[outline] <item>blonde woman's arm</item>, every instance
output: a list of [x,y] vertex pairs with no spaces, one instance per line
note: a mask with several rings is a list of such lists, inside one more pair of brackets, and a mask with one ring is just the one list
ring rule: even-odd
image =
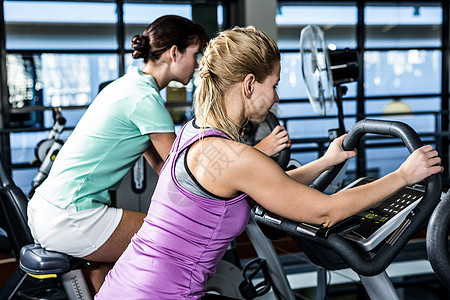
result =
[[337,138],[331,142],[329,147],[324,155],[320,158],[316,160],[291,171],[287,171],[286,173],[298,182],[309,185],[311,183],[321,174],[325,171],[338,164],[356,155],[356,150],[346,151],[342,149],[342,143],[346,136],[346,134]]
[[412,153],[399,169],[374,182],[355,188],[339,192],[333,195],[326,195],[316,190],[298,182],[286,174],[273,160],[251,147],[235,142],[218,138],[207,138],[204,142],[217,149],[221,149],[221,161],[207,161],[205,156],[201,157],[201,146],[193,147],[188,154],[188,166],[201,185],[214,194],[224,197],[233,197],[243,191],[265,208],[281,216],[297,221],[318,224],[328,227],[383,200],[406,185],[418,182],[431,175],[442,171],[437,153],[431,146],[424,146]]

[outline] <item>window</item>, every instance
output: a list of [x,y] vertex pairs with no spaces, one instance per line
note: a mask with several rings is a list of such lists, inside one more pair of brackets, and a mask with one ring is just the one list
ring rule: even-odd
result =
[[[442,39],[442,29],[448,27],[448,21],[443,16],[443,1],[404,2],[400,1],[361,1],[357,3],[349,1],[328,1],[322,4],[318,1],[279,1],[279,10],[276,20],[278,28],[279,45],[282,52],[282,74],[279,86],[280,101],[278,109],[286,123],[293,142],[294,157],[303,163],[319,155],[326,137],[326,130],[337,126],[333,118],[337,112],[334,108],[326,118],[315,115],[308,102],[301,72],[301,60],[299,52],[299,38],[301,29],[308,24],[319,25],[324,32],[326,41],[330,48],[360,50],[360,59],[363,82],[344,84],[348,89],[343,102],[346,129],[350,128],[358,119],[369,118],[400,121],[410,125],[421,135],[422,139],[437,146],[442,156],[446,160],[448,149],[439,148],[442,143],[441,130],[448,130],[448,124],[443,123],[442,111],[447,100],[443,97],[448,94],[442,90],[443,84],[442,64],[447,54],[441,51],[447,47]],[[349,165],[349,173],[356,172],[360,176],[370,175],[380,176],[392,171],[405,159],[408,153],[398,142],[392,143],[374,136],[368,136],[359,152],[358,163]],[[362,23],[358,21],[358,16],[363,16]]]
[[435,94],[440,93],[441,85],[441,63],[442,59],[440,50],[426,50],[411,49],[407,50],[392,50],[386,51],[372,50],[367,50],[364,55],[365,68],[365,92],[366,96],[377,96],[399,94],[399,95],[418,94]]
[[309,24],[314,24],[322,26],[326,30],[327,41],[330,43],[338,43],[340,48],[356,48],[355,31],[357,20],[357,9],[354,3],[347,4],[313,5],[293,5],[286,4],[285,6],[281,0],[280,5],[276,18],[276,22],[278,29],[278,41],[280,49],[298,49],[300,32],[301,28]]
[[160,16],[170,13],[171,14],[182,16],[189,19],[192,19],[192,9],[191,5],[183,4],[178,5],[168,4],[159,4],[137,3],[124,3],[123,11],[124,9],[125,37],[125,47],[127,50],[131,50],[131,40],[134,35],[142,33],[147,26]]
[[441,43],[442,10],[439,3],[428,2],[402,5],[401,3],[397,3],[389,5],[373,3],[369,2],[365,8],[365,22],[367,26],[366,32],[367,38],[365,42],[366,47],[388,48],[397,47],[439,47]]
[[[292,157],[302,163],[306,163],[321,156],[329,143],[328,130],[338,128],[337,111],[335,104],[325,118],[314,112],[309,102],[301,69],[301,56],[299,52],[299,41],[301,29],[310,24],[319,25],[324,32],[327,45],[341,49],[356,47],[356,40],[357,8],[354,2],[332,5],[302,4],[285,4],[280,1],[280,7],[276,19],[278,30],[278,44],[282,53],[281,62],[281,77],[278,87],[278,92],[280,99],[277,109],[280,117],[284,121],[293,142]],[[356,121],[356,117],[350,117],[356,115],[356,101],[348,100],[343,103],[343,110],[347,116],[344,121],[346,128],[350,128]],[[356,83],[346,84],[348,90],[347,97],[356,97]],[[354,162],[349,167],[355,169]]]
[[8,1],[4,2],[4,9],[6,32],[6,46],[7,50],[18,49],[41,49],[45,50],[54,49],[117,49],[117,41],[115,33],[116,13],[116,7],[115,3],[95,2],[44,1]]
[[[408,124],[421,134],[434,133],[440,130],[440,123],[441,100],[436,96],[441,94],[442,82],[442,56],[441,45],[442,9],[438,3],[428,2],[409,4],[395,3],[388,6],[384,3],[368,2],[364,9],[366,33],[364,60],[364,93],[369,99],[365,101],[366,114],[370,115],[374,114],[376,118],[402,121]],[[409,153],[402,147],[380,147],[375,143],[368,144],[367,155],[367,165],[368,169],[378,168],[380,174],[385,174],[396,169]]]
[[[133,35],[142,33],[149,23],[161,15],[174,14],[192,19],[193,6],[184,2],[166,4],[160,1],[124,1],[122,10],[117,7],[118,1],[26,1],[4,0],[4,20],[6,31],[7,73],[10,108],[9,119],[11,158],[14,179],[24,191],[28,191],[32,180],[38,169],[29,166],[35,157],[34,150],[37,143],[46,138],[53,123],[52,107],[62,107],[62,114],[67,120],[66,126],[61,138],[66,139],[98,92],[101,83],[116,79],[123,74],[130,65],[143,66],[143,61],[131,59],[131,39]],[[161,94],[172,103],[168,103],[169,108],[175,119],[180,122],[190,117],[189,102],[183,107],[182,103],[192,100],[193,83],[181,87],[171,83]],[[218,6],[219,17],[218,24],[223,24],[223,8]],[[123,24],[119,22],[119,14],[123,10]]]

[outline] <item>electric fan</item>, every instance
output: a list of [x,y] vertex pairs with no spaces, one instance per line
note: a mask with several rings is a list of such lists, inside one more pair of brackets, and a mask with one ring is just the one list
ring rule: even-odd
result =
[[[359,65],[357,52],[348,49],[336,51],[328,51],[325,41],[324,34],[320,27],[315,25],[309,25],[302,29],[300,36],[300,47],[302,67],[302,73],[305,83],[309,100],[315,112],[323,116],[325,116],[332,108],[336,101],[338,121],[338,128],[328,130],[328,133],[330,141],[340,136],[346,132],[344,124],[344,118],[342,104],[342,96],[347,92],[347,87],[340,85],[357,80],[359,76]],[[338,175],[337,175],[324,192],[328,194],[334,193],[341,188],[344,179],[347,162]],[[336,88],[336,95],[334,89],[334,88]]]
[[302,73],[307,89],[307,93],[314,111],[319,114],[325,116],[330,109],[331,111],[334,100],[332,78],[332,74],[330,70],[330,64],[328,52],[325,43],[323,31],[317,25],[309,25],[302,29],[300,37],[300,47],[302,67]]
[[[330,130],[330,137],[336,137],[345,133],[345,129],[343,120],[342,101],[342,97],[347,91],[346,87],[341,86],[341,84],[357,80],[359,75],[359,65],[357,52],[348,49],[337,51],[328,51],[322,29],[316,25],[308,25],[302,29],[300,36],[300,47],[302,67],[302,73],[306,87],[309,100],[315,112],[325,117],[332,108],[334,102],[336,102],[338,113],[338,117],[339,129]],[[333,88],[336,87],[336,96]]]

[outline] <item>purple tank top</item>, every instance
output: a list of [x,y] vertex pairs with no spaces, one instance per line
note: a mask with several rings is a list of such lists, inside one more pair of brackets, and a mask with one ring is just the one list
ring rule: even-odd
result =
[[[250,204],[247,195],[243,194],[231,199],[225,200],[209,199],[192,193],[181,186],[175,179],[175,163],[180,153],[199,139],[198,135],[191,138],[183,145],[179,145],[180,139],[183,133],[184,127],[175,141],[170,154],[161,173],[153,196],[148,214],[140,230],[133,237],[128,247],[108,274],[102,287],[95,299],[200,299],[205,293],[205,284],[214,273],[217,265],[232,240],[244,230],[248,222],[250,211]],[[204,137],[213,136],[229,137],[219,131],[210,129],[205,132]]]

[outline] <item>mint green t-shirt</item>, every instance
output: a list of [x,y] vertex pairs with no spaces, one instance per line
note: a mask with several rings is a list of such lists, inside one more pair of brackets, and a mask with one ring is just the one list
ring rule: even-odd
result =
[[60,151],[51,169],[49,176],[36,191],[40,196],[59,207],[65,208],[73,202],[77,210],[92,208],[105,204],[110,205],[109,190],[116,189],[125,175],[131,168],[139,157],[143,154],[150,144],[149,134],[174,132],[174,126],[172,118],[166,108],[153,77],[143,73],[136,67],[130,67],[125,75],[104,88],[89,107]]

